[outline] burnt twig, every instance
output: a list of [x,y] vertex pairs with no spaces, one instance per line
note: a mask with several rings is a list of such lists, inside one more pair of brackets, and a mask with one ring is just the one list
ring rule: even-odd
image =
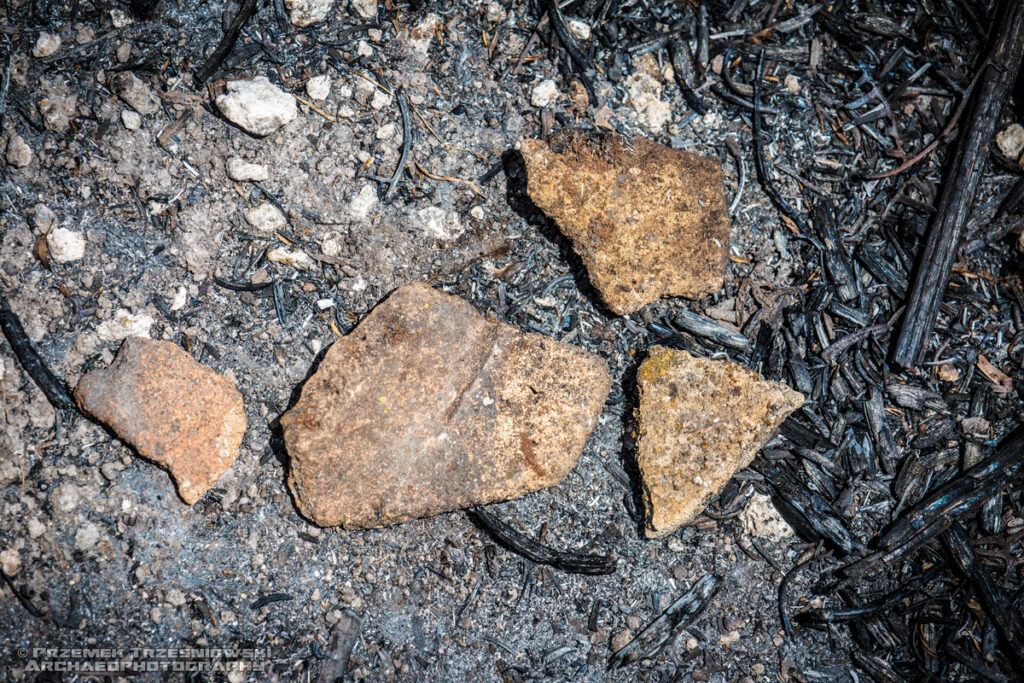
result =
[[971,112],[970,125],[965,127],[949,171],[945,177],[943,193],[908,297],[905,316],[893,350],[893,361],[906,368],[917,363],[931,335],[963,236],[964,230],[985,165],[988,147],[1000,112],[1016,79],[1024,49],[1024,4],[1014,0],[1004,0],[996,19],[998,34],[992,51],[982,68],[986,73],[980,83],[979,91]]
[[478,507],[467,511],[472,520],[491,534],[500,545],[533,561],[572,573],[595,575],[609,574],[615,572],[616,562],[612,556],[593,555],[557,550],[545,546],[522,534],[490,513]]
[[572,61],[577,67],[579,76],[586,90],[590,103],[595,109],[599,107],[597,97],[592,82],[585,71],[593,66],[577,45],[567,27],[559,9],[557,0],[547,0],[547,12],[556,34]]
[[198,72],[196,78],[196,83],[200,84],[208,80],[232,50],[244,26],[254,14],[257,7],[257,0],[243,0],[238,10],[217,47]]
[[623,648],[614,653],[609,663],[609,668],[622,667],[639,660],[653,655],[668,643],[672,635],[686,622],[692,621],[701,611],[714,595],[719,587],[720,581],[717,577],[709,574],[696,583],[693,587],[679,598],[660,616],[650,624],[635,638]]
[[402,118],[403,130],[403,139],[399,161],[392,178],[388,182],[389,186],[384,198],[385,202],[389,202],[395,191],[405,167],[410,149],[412,140],[412,128],[406,100],[401,88],[397,88],[395,92]]
[[9,305],[8,300],[0,295],[0,327],[23,368],[43,392],[53,407],[59,410],[74,410],[75,405],[65,384],[53,374],[45,364],[21,325],[20,321]]

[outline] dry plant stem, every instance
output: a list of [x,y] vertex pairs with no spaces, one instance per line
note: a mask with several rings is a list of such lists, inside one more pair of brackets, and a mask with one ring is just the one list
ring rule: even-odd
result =
[[245,0],[239,8],[232,21],[216,49],[197,74],[196,79],[198,85],[208,80],[232,50],[239,36],[242,29],[256,11],[257,5],[257,0]]
[[1024,4],[1016,0],[1004,0],[997,15],[998,36],[990,56],[982,67],[986,72],[982,78],[974,105],[944,183],[944,190],[922,254],[907,302],[904,320],[893,349],[893,361],[903,367],[910,367],[918,362],[932,332],[963,236],[965,226],[985,165],[988,149],[1000,111],[1016,79],[1024,49]]

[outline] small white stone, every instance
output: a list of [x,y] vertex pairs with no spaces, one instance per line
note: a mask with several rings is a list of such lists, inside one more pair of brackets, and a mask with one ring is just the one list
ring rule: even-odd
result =
[[330,78],[326,75],[320,75],[312,78],[307,81],[305,88],[309,97],[314,100],[326,100],[330,92]]
[[795,95],[799,93],[801,89],[801,85],[798,77],[793,74],[788,74],[784,79],[784,85],[789,93]]
[[112,9],[110,12],[111,21],[115,29],[120,29],[130,25],[133,23],[133,18],[121,9]]
[[217,97],[216,104],[227,119],[253,135],[266,136],[293,120],[297,115],[297,106],[295,98],[274,85],[263,75],[250,80],[237,80],[227,82],[226,87],[227,92]]
[[485,19],[490,23],[497,23],[501,21],[505,18],[505,11],[503,6],[500,3],[493,1],[487,3],[484,10]]
[[21,560],[19,552],[13,548],[9,548],[0,552],[0,566],[5,574],[10,577],[14,576],[20,571],[21,565]]
[[286,226],[287,220],[283,213],[275,206],[269,203],[263,203],[255,207],[246,210],[243,215],[245,219],[252,227],[261,232],[268,233],[272,233]]
[[116,58],[119,63],[125,63],[131,58],[132,45],[128,42],[124,42],[116,49]]
[[385,140],[394,137],[397,131],[397,126],[393,123],[388,123],[378,129],[375,134],[378,140]]
[[143,122],[141,117],[135,110],[123,110],[120,115],[123,124],[126,129],[133,131],[139,130],[141,127]]
[[61,39],[59,35],[42,32],[39,36],[32,50],[32,56],[38,59],[46,58],[54,55],[59,51],[61,44]]
[[371,101],[371,107],[375,110],[379,110],[389,105],[391,101],[391,96],[380,90],[376,90]]
[[114,314],[112,318],[104,321],[97,326],[96,331],[97,337],[104,342],[115,342],[124,340],[128,336],[150,337],[150,329],[155,321],[153,317],[147,314],[141,314],[135,315],[124,309],[119,309]]
[[545,79],[533,88],[531,94],[531,104],[538,108],[543,108],[547,106],[557,98],[559,94],[557,85],[553,79]]
[[778,512],[768,496],[756,492],[741,513],[740,518],[745,532],[750,535],[778,542],[793,535],[793,530]]
[[187,302],[188,292],[184,286],[179,286],[179,287],[169,306],[169,310],[176,311],[183,309]]
[[364,183],[355,197],[351,202],[349,206],[349,212],[354,218],[361,219],[367,219],[378,202],[377,192],[372,184]]
[[33,156],[33,152],[24,139],[19,135],[15,134],[9,138],[6,150],[6,159],[8,164],[17,168],[23,168],[31,163]]
[[32,209],[33,219],[33,224],[37,231],[44,234],[50,231],[54,226],[57,220],[53,211],[47,205],[38,202]]
[[372,57],[374,53],[373,49],[366,40],[360,40],[357,44],[357,56],[362,57]]
[[483,207],[478,205],[470,209],[470,216],[478,221],[482,221],[485,216],[485,211]]
[[183,592],[177,589],[170,589],[166,595],[166,601],[171,605],[177,607],[184,605],[186,601],[186,597]]
[[1018,123],[1014,123],[999,131],[996,136],[996,143],[1001,153],[1006,157],[1014,161],[1018,160],[1024,150],[1024,128]]
[[100,533],[98,528],[92,522],[87,522],[77,530],[75,537],[75,547],[80,550],[89,550],[95,546],[99,539]]
[[162,610],[158,607],[153,607],[150,611],[150,620],[155,624],[159,624],[162,618]]
[[277,247],[267,252],[267,260],[277,263],[290,266],[297,269],[311,270],[315,270],[317,266],[315,261],[307,254],[303,251],[299,250],[291,250],[284,247]]
[[444,240],[451,240],[458,236],[464,231],[457,214],[437,207],[427,207],[419,210],[418,215],[419,219],[422,223],[423,232],[429,236]]
[[410,32],[410,37],[408,43],[408,47],[415,57],[421,60],[425,59],[428,55],[430,43],[437,30],[444,24],[441,19],[436,13],[428,13]]
[[591,36],[591,27],[586,22],[573,18],[567,18],[566,25],[569,31],[576,40],[583,41],[589,40]]
[[334,0],[285,0],[285,5],[289,13],[289,19],[292,24],[296,26],[303,27],[317,23],[325,19],[334,4]]
[[144,80],[138,77],[134,73],[126,71],[118,74],[111,79],[111,89],[126,103],[140,114],[147,115],[155,113],[160,110],[160,101],[152,87]]
[[37,518],[30,518],[27,523],[27,527],[30,538],[36,539],[42,536],[46,531],[46,525],[38,520]]
[[85,251],[85,240],[82,234],[63,228],[57,228],[47,235],[47,246],[50,259],[58,263],[67,263],[83,258]]
[[378,11],[378,4],[377,0],[352,0],[352,7],[361,18],[369,20],[371,19],[375,19]]
[[228,176],[233,180],[241,182],[249,181],[260,182],[267,180],[270,176],[267,167],[263,165],[246,161],[237,157],[233,157],[228,160],[226,168]]

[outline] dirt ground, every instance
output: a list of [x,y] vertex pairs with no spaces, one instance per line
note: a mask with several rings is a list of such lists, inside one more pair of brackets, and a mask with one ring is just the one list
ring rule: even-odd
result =
[[[53,408],[2,344],[3,429],[0,438],[0,546],[17,550],[21,565],[13,581],[43,615],[33,617],[7,587],[0,590],[0,652],[5,680],[38,680],[19,650],[45,647],[173,648],[262,648],[266,671],[247,674],[250,680],[314,680],[339,661],[350,678],[377,680],[854,680],[846,632],[800,628],[785,639],[777,611],[778,582],[810,544],[794,536],[758,538],[745,525],[758,477],[742,473],[706,516],[667,539],[645,540],[639,529],[630,436],[636,365],[657,337],[650,326],[679,310],[717,311],[720,319],[742,324],[758,295],[786,289],[816,264],[800,263],[786,228],[747,166],[727,151],[727,138],[745,151],[750,144],[749,116],[712,98],[707,115],[694,115],[651,53],[627,56],[628,72],[597,81],[606,127],[721,159],[732,221],[731,261],[725,290],[698,303],[666,299],[634,315],[615,317],[602,307],[563,237],[526,201],[516,142],[586,120],[572,99],[580,94],[542,43],[515,69],[535,25],[528,3],[440,2],[381,10],[377,22],[362,18],[354,4],[339,0],[327,23],[305,29],[279,25],[271,2],[260,8],[218,77],[262,75],[305,100],[296,119],[265,139],[252,137],[223,119],[193,75],[220,37],[232,2],[169,3],[159,19],[116,27],[106,2],[6,3],[3,34],[13,50],[4,135],[21,134],[34,153],[29,165],[4,170],[0,224],[0,284],[51,368],[73,385],[88,368],[105,366],[117,351],[125,314],[152,337],[172,340],[235,382],[245,398],[249,427],[238,460],[210,493],[190,508],[177,497],[168,474],[141,459],[104,429],[80,417],[56,423]],[[555,546],[610,552],[619,558],[616,574],[600,577],[568,575],[501,550],[460,511],[372,532],[320,529],[300,517],[285,486],[287,459],[275,426],[319,355],[393,288],[412,279],[426,280],[508,323],[587,348],[609,361],[616,385],[576,469],[559,486],[492,507],[502,518]],[[608,670],[608,656],[708,572],[722,578],[720,591],[699,617],[654,657],[622,670]],[[781,88],[774,97],[773,131],[787,130],[788,145],[768,150],[794,169],[827,141],[808,120],[805,95]],[[131,70],[160,93],[160,108],[131,131],[121,117],[129,106],[109,89],[112,77]],[[85,235],[85,257],[66,264],[37,257],[36,240],[50,228],[43,204],[57,225]],[[402,121],[392,92],[399,86],[408,98],[415,132],[408,168],[391,202],[382,199],[402,146]],[[211,276],[243,281],[262,269],[283,284],[281,320],[270,289],[242,294],[215,285]],[[285,211],[288,225],[270,237],[247,225],[242,212],[269,200]],[[267,165],[270,174],[260,185],[230,181],[224,165],[233,156]],[[268,247],[287,246],[316,258],[303,268],[261,259]],[[62,36],[57,60],[29,56],[40,30]],[[330,96],[311,105],[303,84],[316,75],[330,76]],[[535,87],[550,77],[560,98],[544,109],[530,103]],[[810,593],[799,574],[788,590],[795,607]],[[801,207],[789,175],[776,182]],[[791,65],[781,60],[772,76],[784,80]],[[147,673],[145,678],[177,680],[180,674]],[[259,597],[285,598],[253,609]],[[702,355],[735,353],[699,347]]]

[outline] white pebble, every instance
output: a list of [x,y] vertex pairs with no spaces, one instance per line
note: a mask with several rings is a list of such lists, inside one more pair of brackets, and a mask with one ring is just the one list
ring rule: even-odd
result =
[[246,161],[237,157],[231,157],[227,163],[227,172],[229,177],[233,180],[241,182],[248,181],[261,182],[267,180],[269,176],[268,169],[263,165]]
[[67,263],[83,258],[85,251],[85,240],[82,234],[63,228],[57,228],[47,235],[47,246],[50,259],[58,263]]
[[53,211],[47,205],[38,202],[32,209],[33,217],[33,224],[37,231],[44,234],[54,227],[56,221],[56,217]]
[[432,237],[445,240],[450,240],[460,235],[464,231],[457,213],[446,211],[438,207],[426,207],[418,211],[418,216],[422,224],[423,232]]
[[376,110],[379,110],[389,105],[391,101],[391,97],[386,93],[378,89],[374,94],[371,101],[371,107]]
[[285,5],[289,13],[289,19],[292,24],[296,26],[303,27],[317,23],[325,19],[333,6],[335,0],[285,0]]
[[543,108],[547,106],[557,98],[559,94],[557,86],[554,80],[550,79],[545,79],[532,89],[531,96],[531,104],[538,108]]
[[316,270],[316,262],[307,254],[303,251],[299,250],[291,250],[284,247],[277,247],[267,252],[267,260],[277,263],[290,266],[297,269],[312,270]]
[[799,78],[793,74],[788,74],[784,79],[784,85],[789,93],[795,95],[799,93],[801,89]]
[[170,589],[166,595],[166,600],[170,605],[178,607],[184,605],[186,601],[186,597],[183,592],[177,589]]
[[133,20],[131,16],[121,9],[111,9],[110,14],[111,20],[114,28],[119,29],[123,28],[132,24]]
[[187,289],[183,286],[179,286],[179,287],[169,306],[170,311],[177,311],[182,309],[186,305],[188,294]]
[[97,326],[96,331],[97,337],[104,342],[114,342],[121,341],[130,336],[150,337],[150,329],[155,321],[153,317],[147,314],[141,314],[135,315],[124,309],[119,309],[111,319],[104,321]]
[[1014,123],[999,131],[996,136],[996,143],[1001,153],[1006,157],[1016,161],[1024,150],[1024,128],[1018,123]]
[[7,576],[12,577],[20,571],[21,565],[21,560],[19,552],[12,547],[0,552],[0,565],[3,571]]
[[59,51],[61,44],[61,39],[59,35],[51,34],[43,32],[39,36],[32,50],[32,56],[38,59],[46,58],[54,55]]
[[363,40],[359,40],[357,44],[357,56],[362,57],[372,57],[374,53],[372,48],[367,41]]
[[99,530],[92,522],[88,522],[79,528],[75,535],[75,547],[80,550],[88,550],[94,547],[98,541],[100,535]]
[[577,19],[571,18],[566,19],[566,25],[569,31],[576,40],[583,41],[589,40],[591,36],[591,28],[587,23]]
[[35,518],[30,518],[27,523],[27,527],[30,538],[36,539],[43,535],[46,531],[46,525]]
[[263,75],[250,80],[237,80],[227,82],[226,87],[227,92],[215,98],[217,106],[227,119],[253,135],[266,136],[293,120],[297,115],[297,106],[295,98],[274,85]]
[[352,0],[352,7],[361,18],[369,20],[376,18],[378,7],[377,0]]
[[312,78],[307,81],[305,88],[308,96],[314,100],[326,100],[330,92],[330,78],[326,75],[320,75]]
[[9,138],[6,150],[6,159],[8,164],[17,168],[23,168],[31,163],[33,156],[33,152],[24,139],[19,135],[15,134]]
[[139,130],[143,124],[141,116],[135,110],[123,110],[120,115],[123,124],[126,129],[133,131]]
[[367,183],[363,184],[356,196],[351,202],[349,206],[349,212],[354,218],[363,219],[367,218],[378,203],[377,193],[373,185]]
[[255,207],[249,209],[244,212],[244,219],[255,229],[266,233],[271,233],[284,227],[287,223],[286,217],[277,207],[269,203],[263,203]]
[[378,129],[375,135],[378,140],[385,140],[394,137],[397,131],[397,126],[393,123],[388,123]]

